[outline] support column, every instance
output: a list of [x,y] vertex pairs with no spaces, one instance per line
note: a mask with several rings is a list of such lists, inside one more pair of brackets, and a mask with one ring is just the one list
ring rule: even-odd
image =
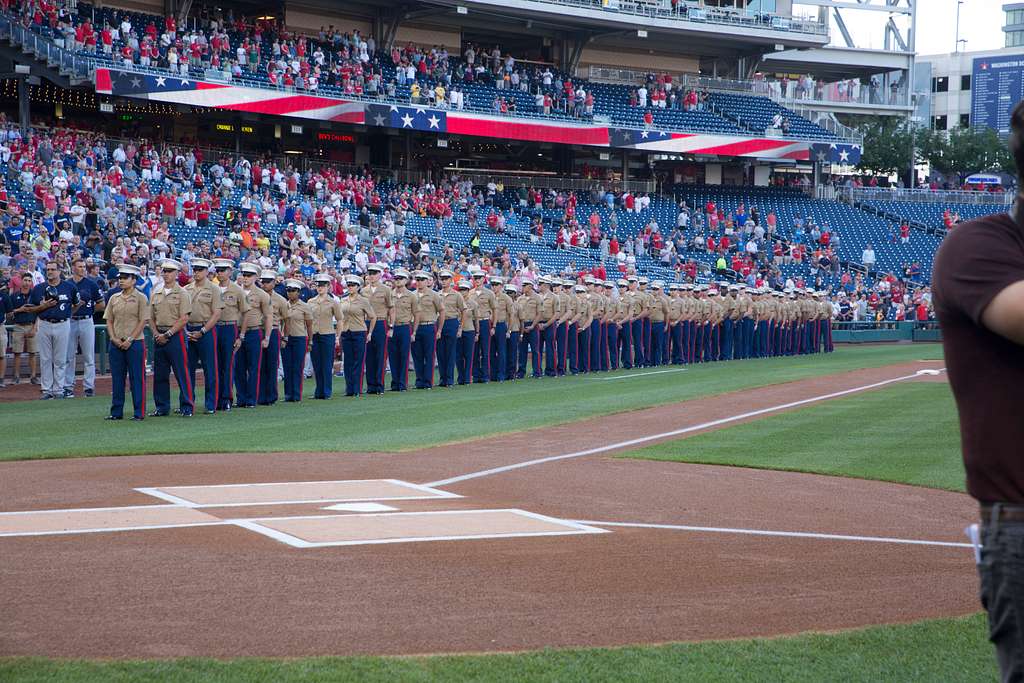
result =
[[19,107],[19,122],[21,129],[22,135],[26,136],[31,123],[30,116],[30,101],[29,92],[30,88],[27,77],[22,76],[17,79],[18,85]]
[[629,179],[629,150],[624,148],[622,151],[622,173],[623,191],[625,188],[625,184]]

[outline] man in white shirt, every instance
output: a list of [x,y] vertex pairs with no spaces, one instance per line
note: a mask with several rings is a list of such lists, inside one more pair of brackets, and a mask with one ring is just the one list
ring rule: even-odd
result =
[[865,267],[873,267],[876,262],[876,255],[870,242],[868,243],[862,253],[862,262]]

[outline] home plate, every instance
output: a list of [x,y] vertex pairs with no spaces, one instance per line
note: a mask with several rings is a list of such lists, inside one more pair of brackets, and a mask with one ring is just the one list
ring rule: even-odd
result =
[[325,510],[348,512],[359,512],[363,513],[374,512],[386,512],[398,510],[397,508],[383,504],[370,502],[371,503],[341,503],[321,508]]
[[436,541],[609,533],[605,530],[578,523],[549,517],[517,509],[486,509],[421,512],[372,513],[345,515],[327,515],[228,520],[234,524],[298,548],[309,548],[422,541]]

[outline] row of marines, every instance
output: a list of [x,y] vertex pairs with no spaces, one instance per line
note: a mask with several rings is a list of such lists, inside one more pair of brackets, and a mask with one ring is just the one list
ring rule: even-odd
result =
[[314,400],[332,397],[335,356],[341,354],[346,396],[383,393],[390,369],[390,391],[408,390],[410,359],[417,389],[430,389],[440,387],[522,379],[529,373],[536,378],[601,371],[832,351],[831,330],[832,306],[823,293],[800,290],[787,293],[720,282],[709,285],[669,284],[633,276],[613,282],[587,276],[580,282],[546,276],[517,286],[477,269],[457,281],[452,270],[439,271],[439,292],[430,273],[397,268],[390,283],[381,280],[386,266],[371,263],[365,279],[346,274],[344,297],[333,296],[331,275],[313,276],[314,292],[299,279],[281,279],[276,272],[243,262],[235,280],[233,260],[192,260],[193,280],[183,287],[178,282],[182,264],[168,259],[159,265],[165,285],[148,299],[134,287],[139,269],[129,264],[119,269],[119,286],[105,309],[114,395],[108,419],[123,419],[126,380],[131,386],[134,420],[145,417],[146,327],[154,341],[152,417],[170,415],[170,376],[173,372],[179,389],[177,414],[190,417],[195,411],[196,369],[204,368],[205,413],[277,403],[279,368],[282,372],[284,402],[302,401],[303,372],[308,355],[315,380]]

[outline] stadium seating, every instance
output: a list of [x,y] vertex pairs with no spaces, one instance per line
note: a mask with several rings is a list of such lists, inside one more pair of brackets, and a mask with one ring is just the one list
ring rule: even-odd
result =
[[[789,138],[836,140],[835,135],[764,97],[716,92],[709,95],[710,106],[700,111],[652,108],[653,127],[661,130],[741,135],[746,134],[762,135],[778,112],[790,122]],[[613,125],[634,128],[643,128],[645,109],[628,104],[632,86],[609,84],[573,79],[575,83],[594,95],[594,114]],[[494,102],[497,97],[515,100],[515,117],[575,118],[559,112],[545,114],[537,111],[533,95],[528,91],[499,89],[489,82],[478,81],[462,85],[466,110],[494,113]],[[166,24],[161,16],[106,7],[96,7],[82,3],[78,5],[76,23],[88,19],[97,31],[106,23],[117,26],[127,17],[138,37],[143,35],[151,22],[161,34]],[[255,87],[273,87],[268,76],[267,62],[264,58],[253,71],[246,66],[234,82]],[[115,41],[113,48],[114,56],[106,55],[100,50],[83,50],[79,53],[102,65],[119,66],[122,60],[116,56],[124,41]],[[394,68],[389,55],[379,50],[372,58],[386,84],[394,78]],[[464,65],[454,55],[451,59],[453,82],[461,84]],[[395,85],[395,101],[409,102],[409,85]],[[322,94],[349,97],[340,88],[322,84],[316,90]],[[237,48],[246,37],[241,31],[227,30],[233,48]],[[263,33],[261,55],[270,55],[273,39],[269,33]],[[208,74],[200,67],[189,68],[190,78],[201,78]],[[49,37],[59,37],[48,26],[35,26],[39,32]],[[555,83],[549,90],[559,87],[564,74],[556,73]]]

